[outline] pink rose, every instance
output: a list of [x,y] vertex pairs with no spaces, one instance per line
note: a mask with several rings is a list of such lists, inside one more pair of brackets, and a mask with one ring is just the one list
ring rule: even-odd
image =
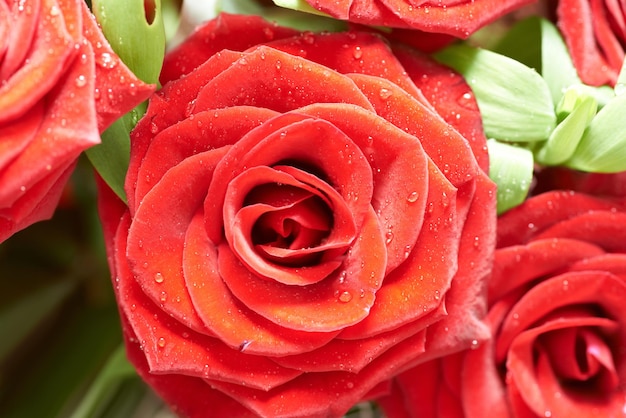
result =
[[131,162],[126,184],[128,208],[106,190],[101,190],[101,212],[129,356],[143,378],[182,416],[341,416],[356,402],[380,393],[395,374],[422,361],[465,348],[489,335],[481,320],[485,312],[483,286],[492,258],[495,216],[494,186],[484,172],[488,163],[479,112],[467,85],[459,75],[402,45],[390,45],[377,35],[365,32],[313,34],[278,27],[256,17],[223,15],[202,27],[166,58],[162,75],[163,89],[151,98],[147,113],[132,133]]
[[54,211],[64,186],[72,171],[78,156],[83,150],[100,142],[99,134],[116,119],[147,98],[153,89],[136,78],[112,51],[83,0],[0,1],[0,242],[34,222],[49,218]]

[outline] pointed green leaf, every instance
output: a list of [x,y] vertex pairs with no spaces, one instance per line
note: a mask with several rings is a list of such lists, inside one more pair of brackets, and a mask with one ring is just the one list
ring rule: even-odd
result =
[[104,34],[114,50],[128,67],[143,81],[149,84],[157,84],[165,52],[165,30],[162,17],[161,0],[150,2],[142,0],[93,0],[92,10],[102,28]]
[[596,100],[592,97],[582,92],[574,86],[568,89],[562,98],[557,109],[557,115],[563,115],[564,119],[559,123],[546,142],[539,149],[535,150],[535,155],[537,162],[547,165],[559,165],[571,158],[580,142],[587,127],[595,115],[598,107]]
[[566,162],[567,166],[582,171],[602,173],[612,173],[626,170],[626,131],[623,118],[626,114],[626,93],[614,98],[598,112],[584,133],[581,141],[572,158]]
[[533,155],[529,150],[504,143],[492,139],[487,142],[490,158],[489,176],[497,185],[497,212],[500,214],[522,203],[525,199],[529,190],[533,174]]
[[534,70],[508,57],[486,50],[459,44],[447,48],[435,55],[438,60],[453,68],[463,75],[475,94],[483,119],[484,128],[488,137],[514,142],[533,142],[547,139],[555,126],[556,122],[550,90],[541,76]]
[[304,0],[273,0],[274,4],[280,7],[303,12],[320,15],[321,16],[328,16],[328,15],[316,9],[311,6]]
[[137,375],[133,367],[126,358],[125,349],[124,344],[120,344],[112,353],[106,363],[90,386],[87,392],[81,399],[80,403],[74,410],[70,418],[74,418],[93,417],[97,416],[97,411],[105,409],[106,405],[113,397],[116,391],[126,379]]
[[129,133],[131,129],[129,121],[132,117],[127,114],[113,123],[106,131],[101,134],[102,143],[98,145],[90,148],[86,150],[86,154],[94,168],[103,179],[122,201],[126,203],[126,197],[124,189],[125,176],[128,169],[130,154],[130,138]]

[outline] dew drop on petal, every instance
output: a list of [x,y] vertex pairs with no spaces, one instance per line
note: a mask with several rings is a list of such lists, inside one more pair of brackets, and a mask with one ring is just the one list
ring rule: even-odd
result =
[[163,275],[159,272],[157,272],[154,277],[155,282],[158,283],[163,283],[164,279]]
[[354,59],[359,59],[362,57],[363,53],[363,52],[360,47],[357,46],[353,51],[353,55]]
[[418,200],[419,196],[419,195],[416,191],[412,191],[407,197],[407,201],[410,203],[414,203]]
[[85,76],[84,75],[80,75],[75,79],[75,83],[77,87],[82,87],[86,85],[87,81]]
[[165,345],[165,339],[162,337],[158,339],[157,344],[160,348],[163,348]]
[[167,298],[167,293],[164,291],[162,291],[160,297],[160,301],[162,302],[166,302]]
[[350,302],[352,299],[352,294],[346,290],[339,295],[339,301],[343,302],[344,303]]
[[379,95],[382,100],[386,100],[392,96],[393,94],[394,93],[390,90],[386,88],[381,88],[379,92]]

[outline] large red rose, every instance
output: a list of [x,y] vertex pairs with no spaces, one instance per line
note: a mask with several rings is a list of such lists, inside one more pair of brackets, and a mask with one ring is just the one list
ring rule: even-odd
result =
[[417,363],[468,347],[489,336],[484,323],[484,279],[490,267],[495,236],[494,186],[484,172],[488,164],[479,113],[465,82],[455,73],[400,45],[391,47],[375,34],[360,32],[324,34],[302,33],[270,24],[256,17],[223,15],[198,29],[190,39],[166,58],[162,75],[163,89],[152,97],[147,112],[132,134],[131,161],[126,184],[128,208],[106,190],[101,191],[101,213],[129,357],[145,380],[182,416],[341,416],[355,403],[385,390],[390,377]]
[[590,417],[624,417],[626,405],[626,312],[623,307],[626,296],[626,207],[623,199],[604,199],[569,191],[553,191],[536,196],[502,216],[498,223],[498,247],[495,254],[494,269],[489,284],[489,312],[487,319],[494,335],[493,339],[477,348],[422,365],[398,377],[393,395],[380,399],[390,418],[409,417]]
[[508,13],[534,1],[533,0],[397,0],[305,0],[314,8],[330,15],[335,18],[361,24],[402,28],[418,29],[427,32],[443,33],[461,38],[465,38],[487,24]]
[[49,218],[57,205],[60,195],[80,153],[100,141],[99,134],[116,119],[147,98],[154,89],[136,78],[111,50],[83,0],[28,0],[20,1],[0,0],[0,242],[34,222]]
[[626,8],[623,2],[611,0],[559,0],[557,11],[558,25],[564,37],[578,73],[583,82],[596,86],[608,84],[614,86],[625,56],[626,44]]

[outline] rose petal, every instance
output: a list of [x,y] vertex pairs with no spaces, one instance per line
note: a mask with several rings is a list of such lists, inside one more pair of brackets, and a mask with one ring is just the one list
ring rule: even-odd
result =
[[528,200],[521,205],[509,211],[499,218],[497,246],[498,248],[527,243],[543,230],[566,219],[594,210],[615,210],[615,203],[579,193],[561,190],[544,193]]
[[181,322],[200,333],[212,334],[198,316],[192,303],[185,282],[182,267],[186,233],[190,222],[202,204],[216,164],[226,154],[227,148],[219,148],[189,157],[169,170],[145,197],[138,208],[129,231],[127,255],[136,280],[146,294],[152,301]]
[[278,26],[267,21],[258,16],[242,15],[233,15],[221,13],[217,17],[195,31],[180,45],[166,55],[160,77],[161,84],[181,78],[181,76],[190,72],[215,54],[225,49],[236,51],[243,51],[253,46],[277,39],[295,35],[299,32],[292,29]]
[[453,276],[456,272],[458,263],[457,256],[460,231],[455,216],[455,190],[431,162],[429,168],[429,182],[426,218],[415,246],[419,250],[409,252],[406,260],[386,277],[384,285],[377,293],[376,301],[368,317],[342,332],[341,337],[346,339],[363,338],[393,329],[415,320],[434,310],[443,303],[442,299],[449,287]]
[[[314,116],[328,121],[348,135],[353,142],[360,148],[372,168],[373,178],[373,188],[372,205],[385,229],[388,256],[387,265],[387,274],[406,260],[406,253],[411,251],[423,226],[424,213],[428,194],[428,160],[418,140],[414,137],[398,129],[388,122],[372,113],[350,105],[328,104],[316,104],[299,109],[298,112]],[[395,227],[402,224],[402,228]]]
[[[64,18],[56,0],[41,0],[42,18],[38,19],[37,35],[27,61],[6,80],[6,74],[1,78],[7,81],[0,86],[0,123],[5,123],[23,114],[45,95],[56,84],[66,68],[66,64],[77,52],[74,48],[74,41],[66,29]],[[66,11],[70,20],[72,11]]]
[[127,193],[134,193],[135,201],[139,204],[145,195],[168,170],[181,162],[186,158],[198,153],[234,144],[240,140],[246,133],[278,114],[267,109],[243,106],[220,109],[198,113],[187,119],[173,125],[157,134],[152,141],[142,161],[133,184],[134,191],[127,188]]
[[597,256],[603,255],[604,251],[598,246],[582,241],[564,238],[540,239],[523,246],[511,246],[497,250],[495,254],[495,259],[492,276],[489,282],[489,295],[488,300],[495,301],[500,299],[509,292],[516,290],[524,292],[525,288],[533,285],[533,281],[545,276],[552,275],[565,269],[570,265],[578,261]]
[[609,211],[595,211],[593,212],[583,213],[575,217],[559,222],[537,234],[533,239],[545,239],[553,237],[559,237],[575,239],[591,243],[603,248],[608,252],[626,252],[626,228],[616,228],[616,225],[622,225],[626,226],[626,213]]
[[219,340],[196,332],[164,313],[162,308],[151,301],[146,295],[138,282],[134,280],[126,259],[126,234],[130,225],[130,216],[125,216],[120,224],[116,238],[115,262],[119,279],[115,288],[118,301],[141,345],[151,373],[162,374],[180,374],[241,384],[243,382],[250,387],[265,390],[282,385],[299,375],[301,372],[280,367],[266,358],[241,353],[228,347]]
[[315,103],[353,103],[371,111],[371,105],[350,79],[326,67],[266,46],[258,46],[254,50],[244,53],[226,69],[204,84],[199,91],[195,105],[196,109],[208,109],[242,105],[250,105],[267,108],[281,112],[293,110],[303,106]]
[[524,295],[516,304],[503,324],[501,332],[497,342],[496,357],[499,361],[505,358],[510,346],[518,335],[538,320],[561,307],[580,304],[596,304],[603,309],[606,315],[621,323],[626,321],[626,314],[622,308],[622,301],[626,292],[626,284],[610,273],[601,271],[585,271],[568,273],[556,276],[535,286]]
[[226,245],[221,244],[218,255],[220,271],[226,283],[235,296],[251,309],[271,321],[292,329],[305,331],[324,332],[335,331],[363,320],[368,314],[374,302],[375,295],[382,283],[385,264],[385,256],[384,243],[376,217],[372,210],[365,219],[361,231],[350,252],[344,260],[341,269],[322,281],[311,285],[295,287],[256,277],[247,269],[242,266]]
[[0,28],[0,39],[5,42],[0,48],[0,80],[7,80],[22,65],[27,54],[30,50],[37,32],[39,18],[41,10],[41,0],[26,0],[19,4],[14,2],[10,10],[7,2],[3,2],[0,6],[0,25],[5,26],[5,32]]
[[[256,273],[284,284],[299,285],[312,284],[321,281],[341,265],[341,255],[345,253],[356,236],[357,229],[351,212],[337,191],[314,176],[303,173],[298,175],[306,181],[311,181],[311,185],[304,184],[285,171],[279,171],[262,165],[246,170],[230,183],[224,207],[225,236],[240,260]],[[260,216],[278,208],[270,205],[248,205],[234,212],[243,205],[243,201],[251,190],[259,181],[280,183],[284,186],[294,186],[313,194],[322,194],[333,214],[334,225],[327,238],[313,248],[303,249],[299,253],[321,252],[322,258],[312,266],[304,265],[283,265],[265,259],[255,246],[252,240],[253,227]]]

